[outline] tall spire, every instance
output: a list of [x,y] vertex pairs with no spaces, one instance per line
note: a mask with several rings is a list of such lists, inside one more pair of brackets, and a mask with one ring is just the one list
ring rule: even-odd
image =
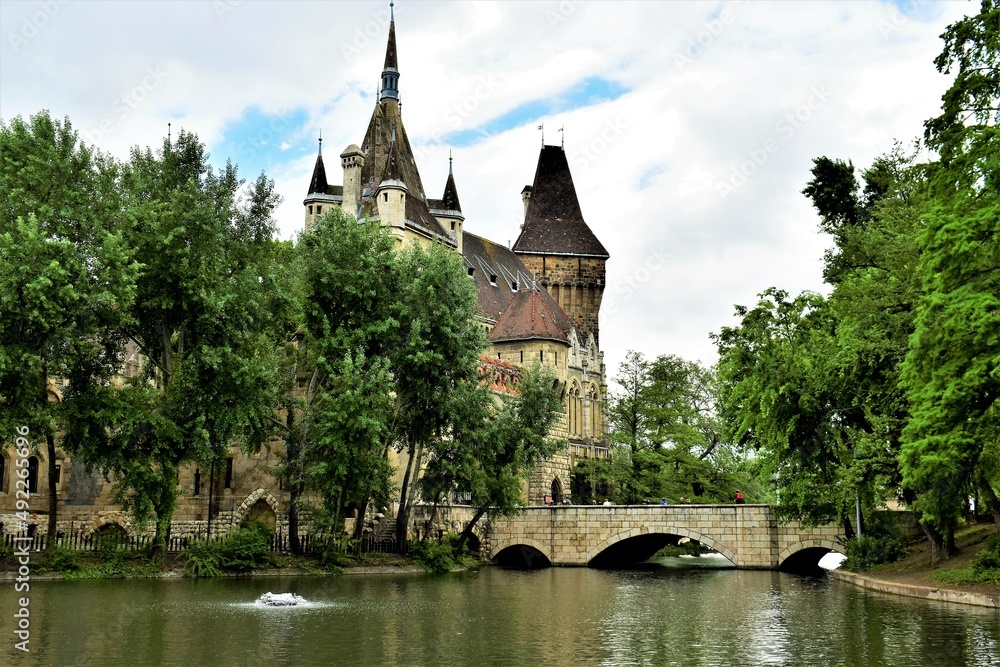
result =
[[393,7],[392,3],[390,3],[391,18],[384,67],[382,74],[381,85],[382,89],[379,98],[380,101],[387,99],[393,99],[398,100],[399,96],[398,91],[398,80],[399,76],[397,60],[397,55]]

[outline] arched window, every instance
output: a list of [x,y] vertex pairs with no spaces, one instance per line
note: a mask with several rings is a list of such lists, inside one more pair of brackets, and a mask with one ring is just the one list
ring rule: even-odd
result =
[[600,417],[600,401],[599,394],[596,387],[591,385],[588,395],[590,406],[590,432],[591,436],[596,438],[600,433],[601,422]]
[[38,475],[39,461],[37,457],[33,456],[28,459],[28,490],[31,495],[37,493],[38,485]]
[[558,478],[553,478],[550,487],[550,492],[553,504],[557,505],[562,503],[562,484]]

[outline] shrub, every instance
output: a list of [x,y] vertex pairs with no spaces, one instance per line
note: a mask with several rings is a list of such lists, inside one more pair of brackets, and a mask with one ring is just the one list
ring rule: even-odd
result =
[[77,552],[59,547],[57,547],[51,553],[49,557],[49,566],[53,571],[65,574],[75,572],[83,567]]
[[225,571],[244,572],[273,565],[273,561],[270,550],[272,536],[270,528],[265,523],[252,521],[220,540],[212,541],[192,541],[184,552],[186,572],[192,576],[201,577],[219,576]]
[[972,567],[975,572],[979,575],[984,575],[992,572],[991,578],[1000,579],[1000,533],[990,537],[987,541],[986,545],[976,556],[973,560]]
[[858,572],[865,571],[877,565],[894,562],[903,558],[908,554],[908,548],[905,541],[899,537],[889,536],[878,536],[867,534],[861,537],[856,537],[845,542],[846,559],[844,563],[844,568],[851,571]]
[[446,542],[439,543],[426,541],[413,543],[410,549],[410,554],[413,559],[431,573],[438,574],[448,572],[456,566],[453,547]]

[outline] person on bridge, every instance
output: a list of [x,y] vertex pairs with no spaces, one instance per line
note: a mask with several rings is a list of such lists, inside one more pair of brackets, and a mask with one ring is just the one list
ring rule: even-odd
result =
[[735,503],[738,504],[745,504],[745,500],[743,495],[740,491],[736,493]]

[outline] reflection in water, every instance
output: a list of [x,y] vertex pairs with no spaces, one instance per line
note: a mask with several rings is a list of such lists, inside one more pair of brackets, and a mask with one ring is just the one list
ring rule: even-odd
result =
[[[996,611],[871,594],[829,579],[721,568],[718,559],[661,559],[659,566],[620,571],[562,568],[518,572],[496,568],[448,576],[326,577],[161,581],[33,582],[31,592],[32,654],[14,654],[11,643],[0,649],[0,663],[23,665],[86,665],[678,665],[691,666],[788,665],[965,665],[1000,665],[1000,617]],[[259,608],[252,602],[268,590],[290,591],[311,601],[307,607]],[[12,637],[10,613],[0,617],[0,634]],[[694,560],[699,567],[679,567]]]

